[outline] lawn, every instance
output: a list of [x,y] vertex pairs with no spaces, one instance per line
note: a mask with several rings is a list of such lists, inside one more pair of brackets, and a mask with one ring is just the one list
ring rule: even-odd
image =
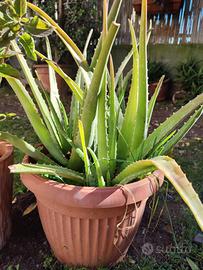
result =
[[[191,260],[201,269],[203,269],[203,252],[202,245],[194,242],[193,240],[199,229],[189,210],[185,206],[173,188],[166,181],[164,186],[156,197],[151,199],[148,204],[139,232],[135,238],[127,256],[123,263],[110,269],[127,270],[156,270],[199,269],[190,267]],[[50,251],[39,220],[38,214],[36,209],[28,215],[22,216],[25,205],[21,203],[21,199],[27,191],[20,181],[17,175],[14,178],[14,193],[15,201],[13,205],[13,232],[9,244],[0,252],[0,269],[11,270],[32,270],[36,269],[63,270],[71,270],[71,268],[65,267],[55,260]],[[193,132],[185,139],[175,148],[172,154],[180,164],[195,188],[203,201],[203,187],[202,183],[203,167],[203,143],[202,122],[196,125]],[[34,144],[38,142],[34,133],[14,96],[10,90],[0,89],[0,113],[13,112],[17,114],[15,117],[9,118],[6,121],[0,122],[0,130],[9,131],[23,137],[30,142]],[[176,109],[171,103],[163,103],[158,105],[154,119],[154,126],[163,119],[164,113],[160,115],[160,111],[170,113]],[[21,162],[23,154],[15,149],[15,162]],[[99,270],[104,270],[108,268],[103,268]]]

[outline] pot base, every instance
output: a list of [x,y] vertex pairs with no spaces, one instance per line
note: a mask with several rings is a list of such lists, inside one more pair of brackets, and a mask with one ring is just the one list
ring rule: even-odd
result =
[[124,258],[140,224],[147,200],[143,200],[135,210],[135,205],[113,209],[96,209],[71,209],[67,208],[67,211],[63,213],[59,213],[54,211],[39,201],[38,204],[39,213],[46,236],[55,255],[61,262],[71,266],[82,266],[89,267],[110,266],[116,264]]

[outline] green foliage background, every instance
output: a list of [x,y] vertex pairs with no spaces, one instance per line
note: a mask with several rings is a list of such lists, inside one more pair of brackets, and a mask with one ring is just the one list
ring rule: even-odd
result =
[[[98,11],[98,5],[97,0],[65,0],[63,6],[63,15],[58,22],[59,24],[68,34],[74,41],[81,50],[83,50],[88,34],[90,29],[93,29],[92,41],[89,48],[89,59],[94,52],[94,48],[100,35],[101,29],[101,17]],[[46,1],[42,0],[38,0],[34,2],[44,11],[55,20],[55,4],[58,1],[52,0]],[[52,35],[51,42],[57,49],[58,58],[60,59],[66,49],[63,44],[56,35]]]

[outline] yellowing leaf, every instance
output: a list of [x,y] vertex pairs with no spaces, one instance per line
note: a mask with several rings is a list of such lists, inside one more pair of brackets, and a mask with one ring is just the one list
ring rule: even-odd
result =
[[114,184],[126,184],[134,180],[140,176],[146,174],[155,170],[156,168],[162,171],[167,179],[169,180],[179,194],[190,209],[194,216],[201,229],[203,230],[203,205],[198,196],[198,195],[193,188],[191,183],[190,183],[178,164],[172,158],[165,156],[161,156],[146,160],[142,160],[135,162],[124,169],[113,181]]

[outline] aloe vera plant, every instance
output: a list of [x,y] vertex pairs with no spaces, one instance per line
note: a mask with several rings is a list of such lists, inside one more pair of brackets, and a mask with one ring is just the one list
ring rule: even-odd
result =
[[[83,52],[77,46],[71,39],[49,16],[36,6],[24,0],[7,0],[0,3],[0,12],[1,30],[0,43],[1,47],[0,54],[1,61],[0,70],[0,76],[6,79],[18,97],[35,131],[48,154],[11,134],[0,131],[0,139],[7,140],[35,160],[36,164],[17,164],[10,167],[12,173],[27,173],[45,175],[54,175],[58,180],[69,184],[105,187],[120,184],[126,184],[136,180],[158,169],[162,171],[191,210],[203,231],[203,205],[199,198],[181,169],[174,160],[166,156],[174,146],[190,129],[200,117],[203,111],[203,93],[181,108],[149,135],[148,131],[156,100],[164,78],[161,78],[153,97],[149,101],[148,94],[147,46],[149,36],[147,26],[147,0],[142,0],[142,12],[139,42],[136,37],[132,22],[129,21],[132,43],[132,50],[121,65],[116,74],[115,73],[111,50],[120,25],[116,22],[122,0],[115,0],[108,15],[108,1],[104,0],[103,30],[91,62],[86,61],[88,43],[90,42],[91,32]],[[53,30],[65,44],[78,65],[78,71],[75,81],[62,71],[58,65],[53,61],[48,36]],[[50,79],[50,95],[44,93],[33,76],[26,61],[27,57],[35,61],[38,57],[49,65]],[[62,77],[72,91],[73,95],[70,113],[67,114],[61,102],[55,77],[56,72]],[[32,97],[21,82],[21,76],[17,70],[5,63],[5,58],[16,56],[22,72],[28,83],[32,92]],[[46,36],[47,55],[43,55],[35,49],[34,36]],[[133,60],[133,68],[124,78],[123,71],[131,56]],[[128,100],[125,108],[122,107],[125,90],[129,82],[131,83]],[[28,7],[36,14],[32,19],[27,16]]]

